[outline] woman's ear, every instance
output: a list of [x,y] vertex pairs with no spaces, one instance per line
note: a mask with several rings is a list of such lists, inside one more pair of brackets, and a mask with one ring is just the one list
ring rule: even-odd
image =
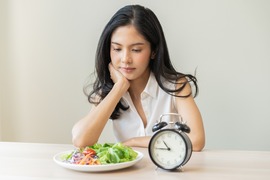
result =
[[155,59],[156,54],[153,50],[151,54],[151,59]]

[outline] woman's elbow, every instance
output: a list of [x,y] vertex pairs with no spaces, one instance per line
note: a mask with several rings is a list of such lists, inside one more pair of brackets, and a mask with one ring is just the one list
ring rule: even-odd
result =
[[81,135],[77,135],[74,133],[72,133],[72,143],[75,147],[82,148],[86,147],[87,146],[91,146],[93,145],[98,141],[94,139],[96,138],[89,138],[85,136],[85,137]]
[[77,137],[73,135],[72,138],[72,144],[76,147],[80,148],[84,146],[83,142],[79,139],[81,138],[77,138]]
[[75,147],[82,148],[86,146],[87,146],[87,145],[83,138],[77,134],[73,132],[72,133],[72,143]]
[[205,146],[205,140],[206,139],[202,138],[200,139],[199,139],[195,141],[192,143],[193,149],[193,151],[198,152],[202,151]]
[[193,151],[198,152],[202,151],[204,147],[204,145],[196,145],[194,146],[193,147]]

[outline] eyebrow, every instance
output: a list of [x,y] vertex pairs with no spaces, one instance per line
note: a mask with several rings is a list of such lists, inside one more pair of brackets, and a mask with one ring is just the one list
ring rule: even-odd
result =
[[[146,43],[139,42],[138,43],[134,43],[130,45],[132,46],[139,45],[144,45]],[[111,44],[121,45],[119,46],[123,45],[122,44],[115,42],[111,42]]]

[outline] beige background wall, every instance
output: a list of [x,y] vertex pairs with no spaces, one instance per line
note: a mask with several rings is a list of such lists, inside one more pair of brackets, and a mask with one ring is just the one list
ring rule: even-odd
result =
[[[121,0],[113,1],[97,0],[93,1],[79,0],[0,0],[0,8],[1,16],[0,20],[1,54],[0,69],[1,73],[0,108],[0,137],[2,141],[13,141],[59,143],[71,143],[71,129],[74,123],[86,114],[90,107],[82,91],[83,86],[89,74],[93,71],[95,51],[99,36],[104,26],[116,10],[127,4],[142,4],[152,9],[160,19],[164,29],[172,60],[177,69],[186,73],[193,73],[197,67],[197,77],[199,81],[200,93],[196,100],[203,116],[206,130],[207,140],[206,148],[243,149],[252,150],[270,150],[269,133],[270,121],[270,80],[270,20],[270,1],[256,0],[243,1],[237,0],[216,0],[193,1],[173,0],[169,1],[155,0],[141,1]],[[103,142],[113,140],[109,123],[99,141]]]
[[6,51],[7,49],[6,42],[7,44],[6,33],[7,14],[6,7],[6,1],[0,1],[0,141],[2,137],[2,128],[3,110],[3,88],[4,90],[3,82],[5,73],[4,72],[5,68],[4,67],[4,61],[8,60],[6,55],[7,55]]

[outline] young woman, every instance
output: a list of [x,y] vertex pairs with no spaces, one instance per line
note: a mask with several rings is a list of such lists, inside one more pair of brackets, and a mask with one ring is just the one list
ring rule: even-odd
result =
[[[191,129],[189,136],[192,142],[194,151],[198,151],[202,150],[205,144],[205,136],[202,118],[193,98],[197,93],[197,84],[194,76],[177,72],[171,62],[162,28],[156,16],[150,9],[137,5],[129,5],[118,10],[105,27],[100,38],[96,54],[95,69],[97,77],[93,85],[93,90],[88,95],[88,99],[90,103],[94,104],[88,115],[76,123],[72,129],[73,141],[74,145],[78,147],[83,147],[88,145],[92,145],[98,141],[104,127],[109,119],[112,119],[114,133],[117,140],[129,146],[147,147],[152,133],[152,128],[162,114],[169,113],[179,113]],[[195,92],[192,93],[191,83],[195,88]]]

